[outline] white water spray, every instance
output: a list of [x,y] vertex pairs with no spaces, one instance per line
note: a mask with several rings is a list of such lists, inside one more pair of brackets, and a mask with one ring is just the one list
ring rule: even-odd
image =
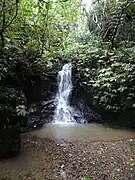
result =
[[56,106],[54,118],[54,123],[59,124],[67,124],[76,123],[76,122],[73,116],[73,110],[71,106],[69,104],[69,98],[72,91],[72,86],[73,88],[72,81],[72,67],[71,63],[68,63],[63,66],[61,71],[59,71],[58,76],[58,93],[57,91],[55,102],[56,100]]

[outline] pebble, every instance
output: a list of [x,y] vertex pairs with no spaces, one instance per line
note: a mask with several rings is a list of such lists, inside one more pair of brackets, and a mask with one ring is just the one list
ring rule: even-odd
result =
[[[5,180],[67,180],[82,180],[87,179],[83,177],[93,177],[89,180],[101,180],[105,179],[110,180],[135,180],[135,175],[134,171],[135,163],[134,161],[135,157],[135,145],[133,145],[131,151],[130,141],[116,141],[110,142],[96,141],[92,141],[84,138],[67,141],[58,141],[46,138],[42,138],[32,137],[30,134],[27,138],[26,134],[23,138],[24,144],[24,148],[21,152],[19,156],[14,159],[10,160],[5,160],[0,163],[0,180],[5,177]],[[34,143],[37,146],[33,146]]]

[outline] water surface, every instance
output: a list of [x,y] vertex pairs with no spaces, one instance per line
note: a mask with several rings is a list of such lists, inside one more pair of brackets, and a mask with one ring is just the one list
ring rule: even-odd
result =
[[46,124],[42,129],[32,132],[32,134],[37,136],[41,138],[49,137],[50,138],[63,139],[67,139],[71,140],[75,138],[88,138],[92,140],[103,140],[107,141],[114,140],[118,140],[134,138],[135,136],[135,132],[130,130],[117,129],[113,128],[106,127],[102,125],[98,124]]
[[[28,138],[26,134],[22,134],[22,147],[19,155],[11,159],[4,160],[0,162],[0,180],[31,180],[62,179],[54,176],[57,176],[63,163],[64,163],[67,170],[69,174],[73,171],[75,173],[73,168],[70,168],[71,164],[78,160],[75,158],[82,156],[78,162],[79,164],[84,158],[89,159],[90,156],[94,156],[93,161],[96,160],[97,156],[101,157],[104,157],[108,152],[108,156],[114,156],[116,151],[116,157],[122,156],[120,159],[124,158],[123,157],[123,151],[125,150],[124,159],[126,156],[128,161],[131,156],[132,152],[130,148],[133,147],[128,144],[128,140],[126,143],[122,143],[122,141],[114,142],[109,142],[109,141],[116,140],[128,139],[131,141],[135,136],[135,132],[127,130],[114,129],[100,125],[92,124],[64,124],[60,124],[46,124],[42,129],[38,130],[28,133]],[[84,172],[80,169],[84,176],[86,172],[85,168],[90,167],[92,164],[88,165],[84,160],[85,167],[83,163]],[[69,142],[70,141],[78,146],[76,150],[76,146],[72,147]],[[108,148],[110,148],[110,151],[105,149],[106,147],[101,144],[108,144]],[[70,163],[69,160],[69,155],[75,155],[72,160],[70,156]],[[82,149],[85,148],[84,154],[82,154]],[[76,152],[80,152],[81,153],[76,156]],[[106,167],[110,167],[107,162]],[[121,150],[118,156],[119,149]],[[103,149],[103,152],[98,151]],[[87,150],[89,153],[85,154]],[[109,153],[113,151],[112,155]],[[76,168],[80,167],[78,164]],[[36,136],[40,138],[32,137]],[[102,140],[99,143],[98,140]],[[97,154],[99,153],[103,153],[105,154]],[[128,156],[127,153],[127,148],[128,150]],[[110,159],[107,160],[110,162]],[[105,143],[104,141],[108,141]],[[106,150],[106,154],[104,152]],[[89,163],[91,163],[90,159]],[[91,142],[96,141],[98,142]]]

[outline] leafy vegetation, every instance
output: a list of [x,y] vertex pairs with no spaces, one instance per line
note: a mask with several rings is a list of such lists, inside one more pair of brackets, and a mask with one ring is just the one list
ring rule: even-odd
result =
[[58,56],[62,56],[61,58],[66,60],[70,59],[74,63],[77,68],[79,77],[85,86],[86,85],[89,89],[92,89],[93,93],[93,100],[97,106],[99,106],[106,110],[119,114],[129,109],[133,109],[135,98],[135,85],[134,87],[135,79],[135,65],[134,61],[135,59],[135,55],[133,51],[132,53],[132,48],[119,49],[115,49],[110,51],[106,51],[106,46],[98,43],[96,48],[94,47],[95,41],[94,44],[84,45],[79,45],[73,50],[68,51],[59,54]]
[[[0,33],[1,41],[0,48],[1,48],[0,57],[0,114],[2,118],[0,125],[2,129],[7,125],[19,123],[18,118],[15,117],[21,116],[22,119],[27,119],[27,108],[29,96],[28,89],[36,85],[37,82],[42,79],[43,74],[48,72],[53,66],[61,61],[72,61],[77,68],[77,76],[82,83],[85,84],[92,93],[93,97],[93,103],[98,109],[102,109],[107,113],[111,112],[116,115],[116,120],[121,113],[128,112],[129,110],[134,117],[135,97],[135,13],[135,0],[126,1],[128,0],[109,0],[93,1],[89,8],[84,6],[80,0],[28,0],[13,0],[11,1],[5,0],[0,1]],[[21,97],[23,101],[19,101]]]
[[90,180],[90,177],[88,176],[86,176],[82,179],[85,180]]

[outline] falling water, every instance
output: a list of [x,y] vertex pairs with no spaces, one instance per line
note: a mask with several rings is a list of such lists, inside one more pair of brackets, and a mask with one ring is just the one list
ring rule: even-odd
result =
[[72,67],[71,63],[68,63],[63,66],[61,71],[59,71],[58,76],[58,91],[56,95],[56,106],[54,119],[54,123],[59,124],[63,123],[64,124],[74,123],[76,122],[73,116],[73,110],[71,106],[69,104],[69,98],[71,94],[73,85],[72,84]]

